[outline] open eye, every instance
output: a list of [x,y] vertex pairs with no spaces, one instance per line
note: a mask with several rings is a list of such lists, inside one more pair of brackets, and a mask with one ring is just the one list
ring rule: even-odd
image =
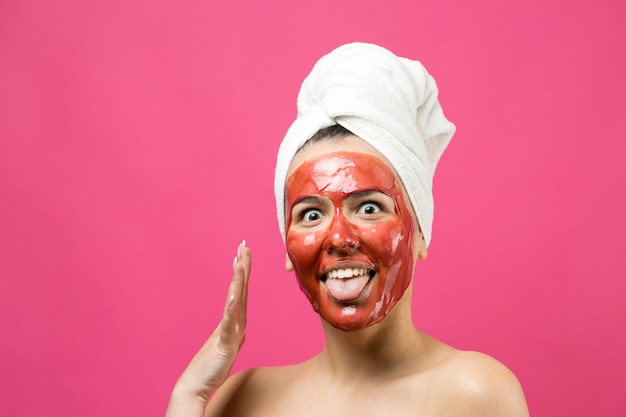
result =
[[322,213],[320,210],[316,209],[306,209],[302,214],[302,219],[304,222],[308,222],[310,223],[319,221],[322,217]]
[[290,227],[299,228],[313,228],[318,226],[324,222],[332,211],[332,202],[326,198],[317,195],[313,195],[302,198],[291,207],[292,219]]
[[374,202],[366,202],[359,206],[357,213],[360,214],[371,215],[379,213],[382,210],[380,205]]

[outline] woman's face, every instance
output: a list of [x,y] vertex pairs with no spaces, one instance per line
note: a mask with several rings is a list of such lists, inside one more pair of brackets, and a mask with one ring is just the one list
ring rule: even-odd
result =
[[301,289],[307,296],[315,310],[332,326],[345,331],[360,330],[382,320],[404,294],[412,279],[415,255],[425,250],[410,204],[394,171],[378,151],[354,135],[338,140],[324,140],[310,145],[298,153],[291,164],[286,184],[286,243],[288,257],[295,270]]

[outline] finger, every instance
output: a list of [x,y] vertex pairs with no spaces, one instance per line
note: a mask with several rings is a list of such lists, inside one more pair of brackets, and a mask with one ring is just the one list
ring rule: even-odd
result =
[[238,247],[237,258],[239,263],[244,267],[245,275],[245,283],[247,288],[247,283],[250,275],[251,267],[251,253],[250,249],[246,246],[246,242],[244,239]]
[[224,309],[222,321],[220,324],[220,338],[219,340],[220,348],[226,351],[230,351],[238,349],[240,335],[244,330],[241,325],[241,318],[243,306],[244,290],[244,268],[235,257],[233,264],[233,277],[229,289],[227,298]]
[[245,317],[247,310],[248,288],[249,278],[251,273],[251,269],[252,257],[250,249],[246,245],[245,239],[241,244],[238,250],[238,257],[239,261],[243,267],[245,272],[244,271],[243,306],[243,313]]
[[240,261],[244,269],[244,283],[243,290],[242,307],[240,317],[240,326],[245,329],[247,322],[247,308],[248,300],[249,280],[251,273],[251,253],[250,249],[245,246],[245,241],[243,241],[242,245]]

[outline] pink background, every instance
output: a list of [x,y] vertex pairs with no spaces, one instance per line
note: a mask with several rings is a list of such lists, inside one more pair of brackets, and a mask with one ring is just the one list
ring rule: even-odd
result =
[[284,271],[284,251],[275,221],[272,182],[276,148],[295,114],[295,98],[299,84],[317,58],[342,43],[356,40],[380,43],[400,55],[420,59],[437,78],[445,111],[459,129],[440,165],[436,181],[436,216],[429,258],[418,266],[413,315],[419,328],[459,348],[483,351],[506,363],[522,380],[532,416],[620,416],[625,414],[626,220],[625,182],[626,8],[624,1],[453,1],[423,2],[391,0],[382,2],[346,1],[157,1],[3,0],[0,9],[0,416],[161,416],[177,376],[219,319],[237,243],[245,237],[254,253],[248,339],[235,368],[293,363],[313,355],[323,345],[322,329],[291,275]]

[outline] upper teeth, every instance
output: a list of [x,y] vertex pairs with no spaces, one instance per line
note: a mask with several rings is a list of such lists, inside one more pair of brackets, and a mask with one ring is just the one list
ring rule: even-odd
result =
[[364,275],[367,273],[367,269],[363,268],[347,268],[343,269],[339,269],[328,272],[327,277],[331,279],[338,278],[340,279],[345,278],[351,278],[357,276]]

